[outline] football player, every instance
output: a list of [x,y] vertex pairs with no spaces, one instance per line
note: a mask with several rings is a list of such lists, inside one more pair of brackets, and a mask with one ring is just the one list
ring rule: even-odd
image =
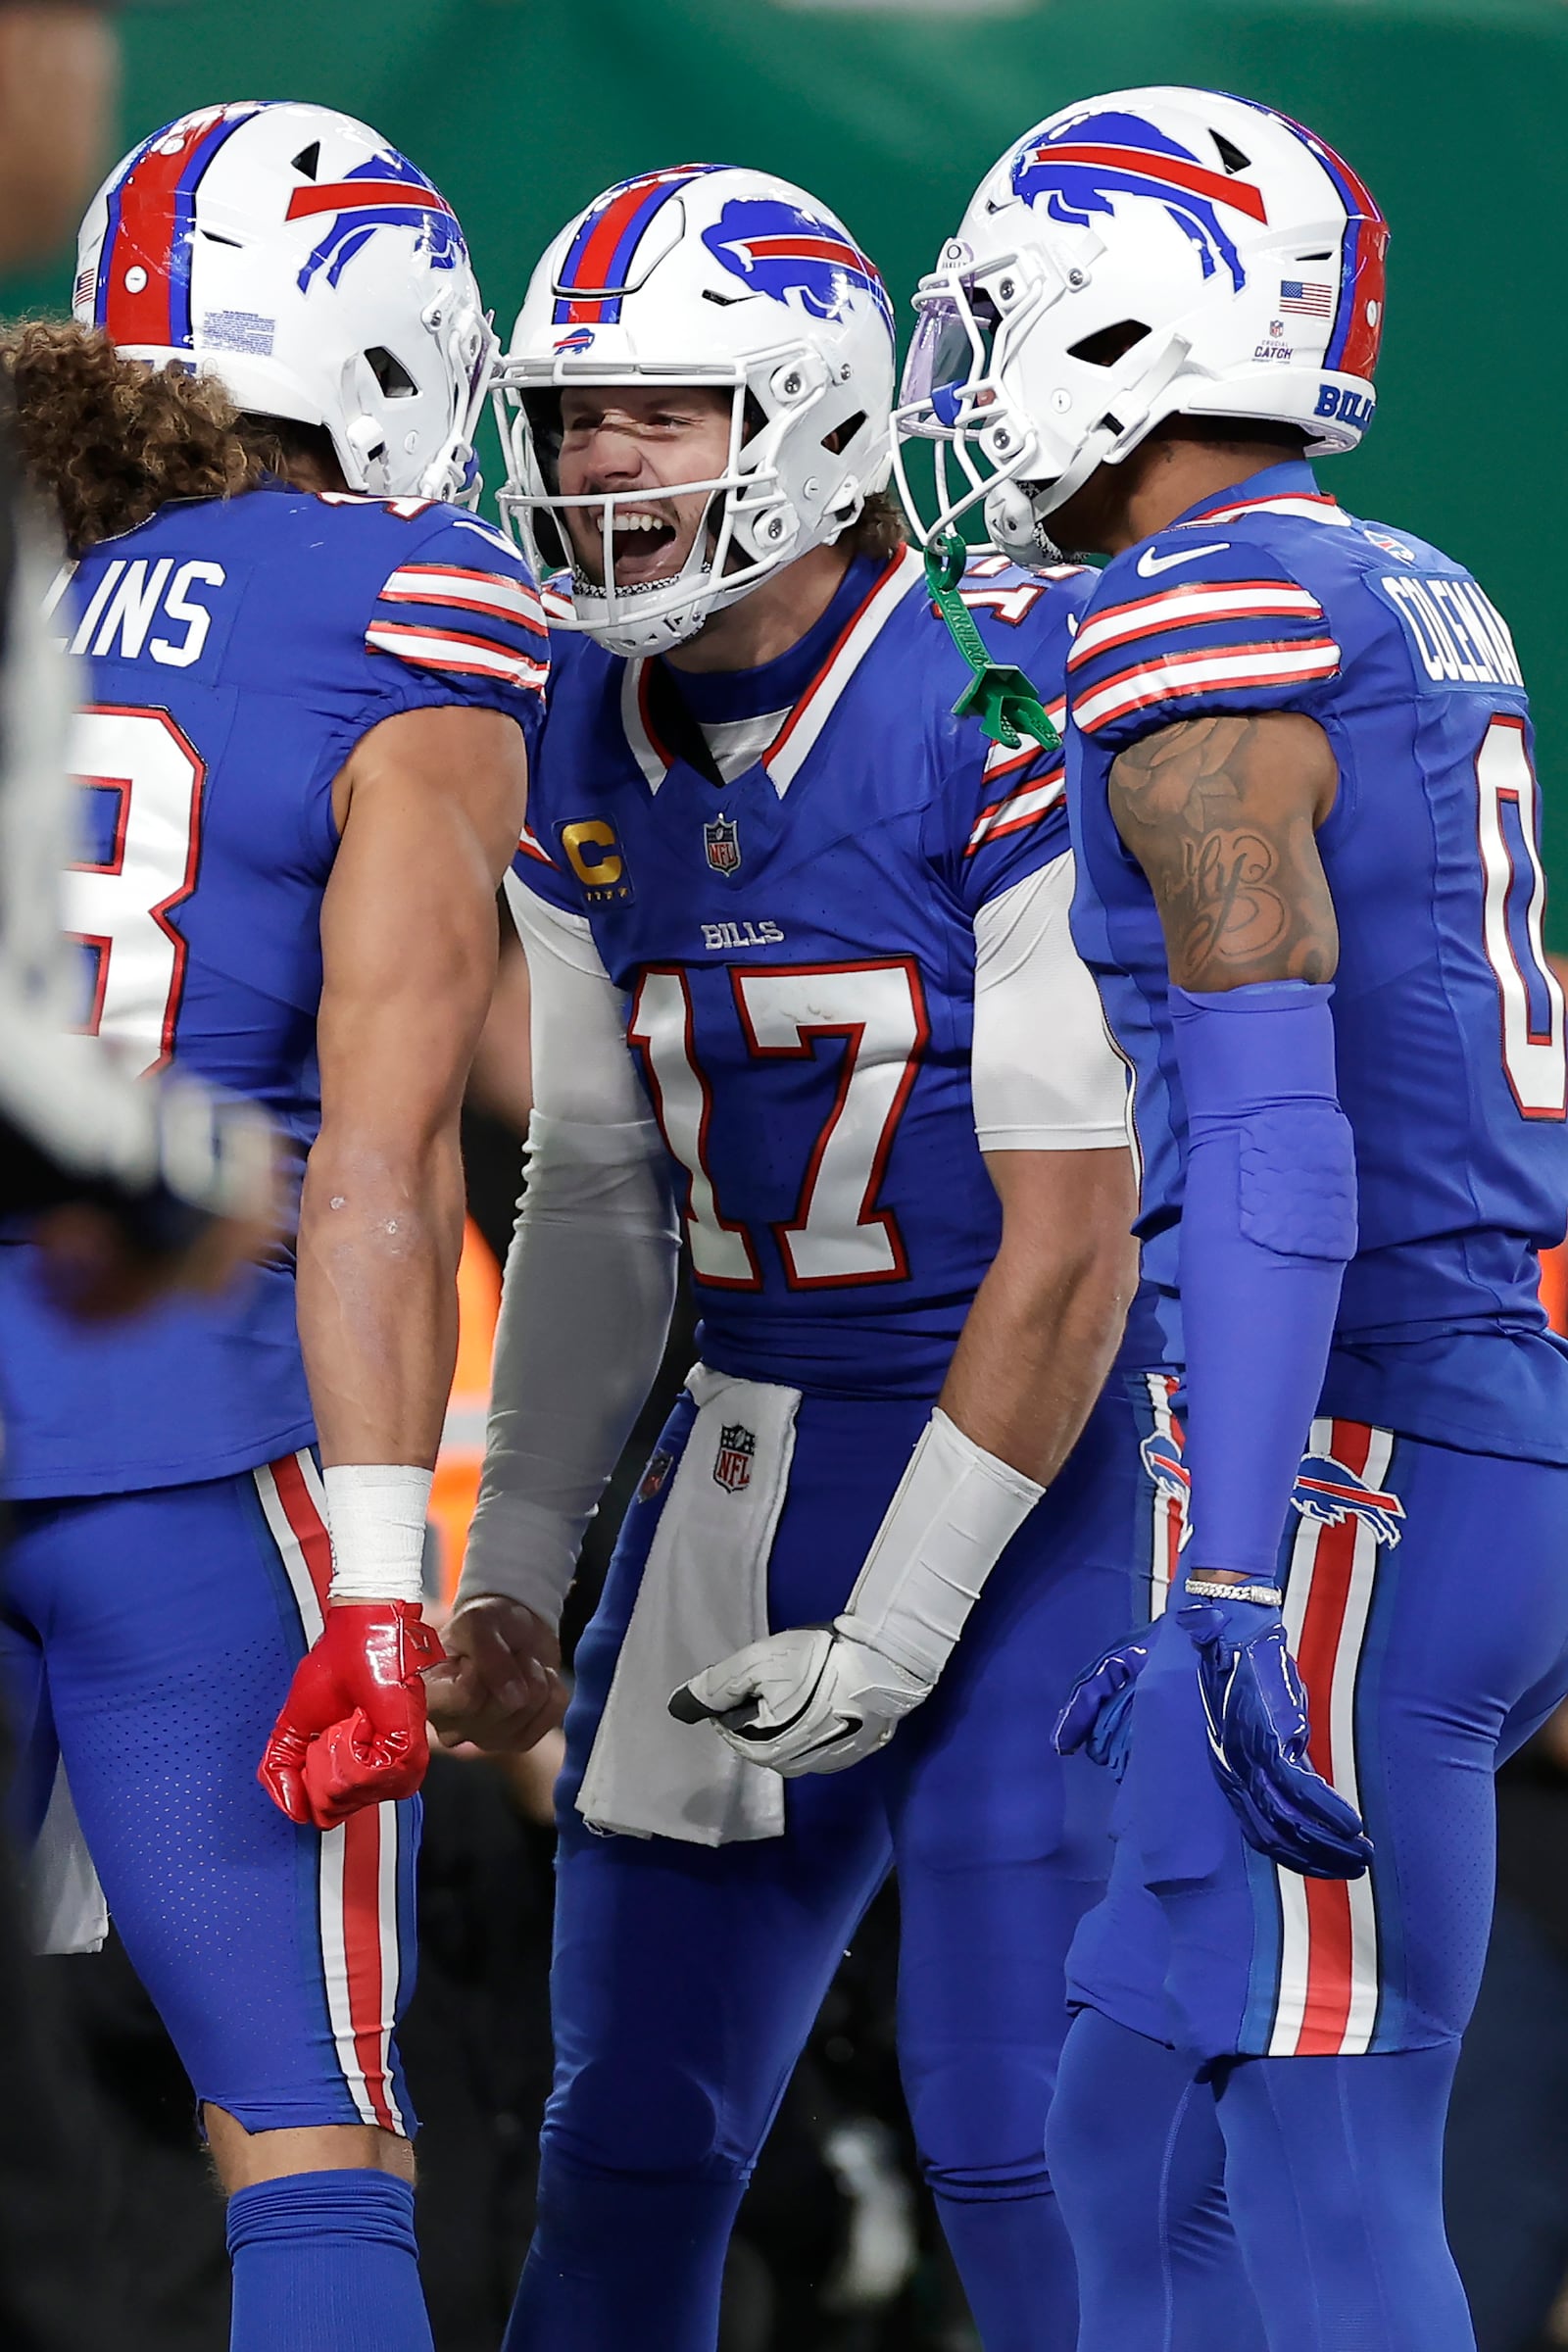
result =
[[[1080,2261],[1086,2352],[1169,2341],[1155,2203],[1135,2193],[1183,2101],[1218,2112],[1230,2207],[1272,2352],[1459,2352],[1474,2339],[1443,2230],[1440,2161],[1448,2085],[1486,1947],[1493,1876],[1493,1768],[1545,1717],[1568,1681],[1568,1360],[1538,1306],[1539,1249],[1561,1239],[1568,1172],[1562,994],[1542,954],[1543,872],[1529,706],[1506,624],[1465,567],[1412,533],[1361,520],[1319,488],[1308,460],[1354,448],[1373,415],[1388,228],[1362,181],[1319,137],[1260,104],[1171,87],[1094,98],[1052,117],[1006,151],[922,291],[904,419],[957,459],[940,530],[980,505],[995,539],[1038,563],[1064,545],[1112,557],[1082,611],[1069,664],[1075,935],[1135,1075],[1145,1259],[1186,1439],[1162,1462],[1188,1544],[1156,1626],[1087,1675],[1060,1735],[1126,1772],[1110,1895],[1079,1933],[1069,1974],[1077,2005],[1050,2144]],[[1163,2043],[1189,2052],[1188,2082],[1174,2088]]]
[[[952,709],[968,676],[883,492],[894,338],[883,280],[843,224],[801,189],[751,170],[689,166],[612,187],[558,238],[536,271],[502,371],[511,513],[564,574],[548,593],[556,663],[525,845],[508,888],[531,967],[535,1099],[527,1191],[507,1274],[486,1471],[435,1714],[452,1733],[525,1741],[550,1710],[541,1686],[507,1682],[548,1667],[580,1539],[661,1357],[683,1226],[702,1318],[701,1358],[649,1463],[577,1666],[561,1800],[555,2089],[546,2126],[538,2226],[507,2344],[681,2352],[713,2345],[726,2238],[769,2121],[848,1937],[895,1862],[904,1918],[900,2047],[917,2142],[988,2352],[1048,2352],[1073,2337],[1072,2265],[1042,2157],[1068,1939],[1102,1872],[1106,1823],[1095,1773],[1053,1756],[1050,1720],[1088,1628],[1128,1623],[1127,1547],[1144,1494],[1134,1418],[1120,1390],[1095,1404],[1118,1343],[1131,1274],[1124,1078],[1070,943],[1060,745],[991,742]],[[1069,624],[1091,583],[981,560],[962,593],[1005,659],[1026,657],[1059,710]]]
[[13,1511],[5,1656],[26,1728],[25,1793],[34,1824],[50,1800],[58,1755],[119,1930],[188,2068],[228,2205],[239,2352],[428,2352],[413,2241],[409,2114],[390,2035],[409,1980],[417,1787],[425,1757],[421,1668],[440,1652],[419,1609],[425,1504],[455,1349],[455,1275],[463,1219],[458,1102],[495,970],[494,889],[516,845],[546,656],[536,591],[513,549],[446,498],[465,492],[493,342],[457,221],[435,187],[366,126],[314,105],[204,108],[144,139],[107,180],[82,228],[75,326],[22,328],[8,344],[24,451],[81,559],[55,614],[92,679],[74,744],[91,836],[67,900],[88,965],[92,1026],[133,1070],[185,1069],[269,1105],[295,1148],[298,1242],[225,1305],[171,1304],[134,1327],[87,1339],[56,1311],[28,1247],[0,1250],[7,1492]]

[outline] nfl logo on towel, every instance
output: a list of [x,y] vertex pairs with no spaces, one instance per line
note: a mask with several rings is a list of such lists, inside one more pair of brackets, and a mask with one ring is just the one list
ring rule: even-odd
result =
[[732,1493],[740,1492],[749,1486],[757,1441],[754,1433],[741,1424],[722,1426],[712,1476],[719,1486]]
[[721,815],[704,826],[707,860],[712,871],[727,877],[737,872],[741,861],[737,821]]

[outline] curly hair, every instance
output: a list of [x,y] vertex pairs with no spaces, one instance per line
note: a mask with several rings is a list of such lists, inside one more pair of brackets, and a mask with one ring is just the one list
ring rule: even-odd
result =
[[30,321],[0,335],[0,373],[9,380],[14,400],[16,439],[33,486],[55,506],[71,554],[79,556],[98,543],[134,529],[170,500],[228,497],[256,486],[272,453],[215,380],[170,368],[156,369],[121,356],[101,332],[75,324]]

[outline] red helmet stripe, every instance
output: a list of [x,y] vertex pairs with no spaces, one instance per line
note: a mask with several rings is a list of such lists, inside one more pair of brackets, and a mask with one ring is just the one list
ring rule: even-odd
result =
[[401,209],[426,211],[452,216],[452,208],[434,189],[416,182],[389,178],[385,180],[359,179],[304,186],[293,190],[285,217],[289,220],[330,213],[335,214],[395,206]]
[[771,258],[810,260],[852,269],[866,274],[874,274],[873,267],[864,255],[845,240],[815,237],[805,233],[744,238],[743,243],[755,259]]
[[1218,173],[1179,158],[1153,154],[1145,149],[1106,144],[1052,142],[1035,149],[1036,159],[1043,163],[1059,163],[1145,177],[1157,185],[1173,187],[1243,212],[1266,225],[1267,216],[1262,191],[1251,182]]
[[[112,252],[107,256],[103,324],[116,344],[169,346],[181,339],[174,331],[171,278],[180,184],[200,145],[218,125],[221,117],[210,114],[160,137],[131,169],[118,190],[118,220],[111,225]],[[141,285],[127,284],[127,272],[140,271]]]
[[655,173],[629,183],[596,221],[581,254],[573,278],[574,285],[590,291],[606,287],[611,267],[622,234],[653,189],[672,174]]

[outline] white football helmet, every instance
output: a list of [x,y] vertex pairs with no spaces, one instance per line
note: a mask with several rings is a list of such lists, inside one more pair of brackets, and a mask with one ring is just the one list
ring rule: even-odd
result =
[[1310,455],[1353,449],[1374,414],[1373,376],[1383,324],[1387,224],[1362,181],[1329,147],[1301,125],[1259,104],[1200,90],[1166,86],[1112,93],[1061,110],[1015,142],[982,183],[938,267],[914,296],[919,318],[895,417],[895,463],[906,507],[917,513],[905,460],[911,438],[936,442],[937,509],[927,541],[981,503],[992,541],[1017,560],[1039,563],[1049,544],[1039,526],[1103,464],[1117,464],[1163,420],[1175,415],[1283,422],[1304,429]]
[[238,103],[197,110],[153,134],[119,164],[95,198],[80,231],[74,309],[78,319],[101,326],[123,354],[158,366],[172,363],[217,376],[240,409],[326,428],[350,487],[379,496],[454,497],[474,486],[472,439],[498,344],[483,311],[459,221],[432,183],[367,125],[325,107],[293,103]]
[[[690,637],[710,615],[810,548],[837,539],[886,479],[894,361],[891,305],[878,270],[836,218],[803,190],[762,172],[700,164],[648,172],[607,190],[557,237],[535,271],[497,377],[496,407],[508,471],[500,511],[542,574],[571,561],[564,517],[567,508],[598,510],[605,558],[602,583],[572,567],[570,616],[552,613],[552,627],[582,630],[620,656],[651,655]],[[710,480],[668,487],[711,494],[708,519],[679,573],[652,583],[616,583],[612,540],[617,508],[632,500],[646,507],[648,491],[561,496],[557,463],[563,387],[647,385],[717,387],[732,396],[725,468]]]

